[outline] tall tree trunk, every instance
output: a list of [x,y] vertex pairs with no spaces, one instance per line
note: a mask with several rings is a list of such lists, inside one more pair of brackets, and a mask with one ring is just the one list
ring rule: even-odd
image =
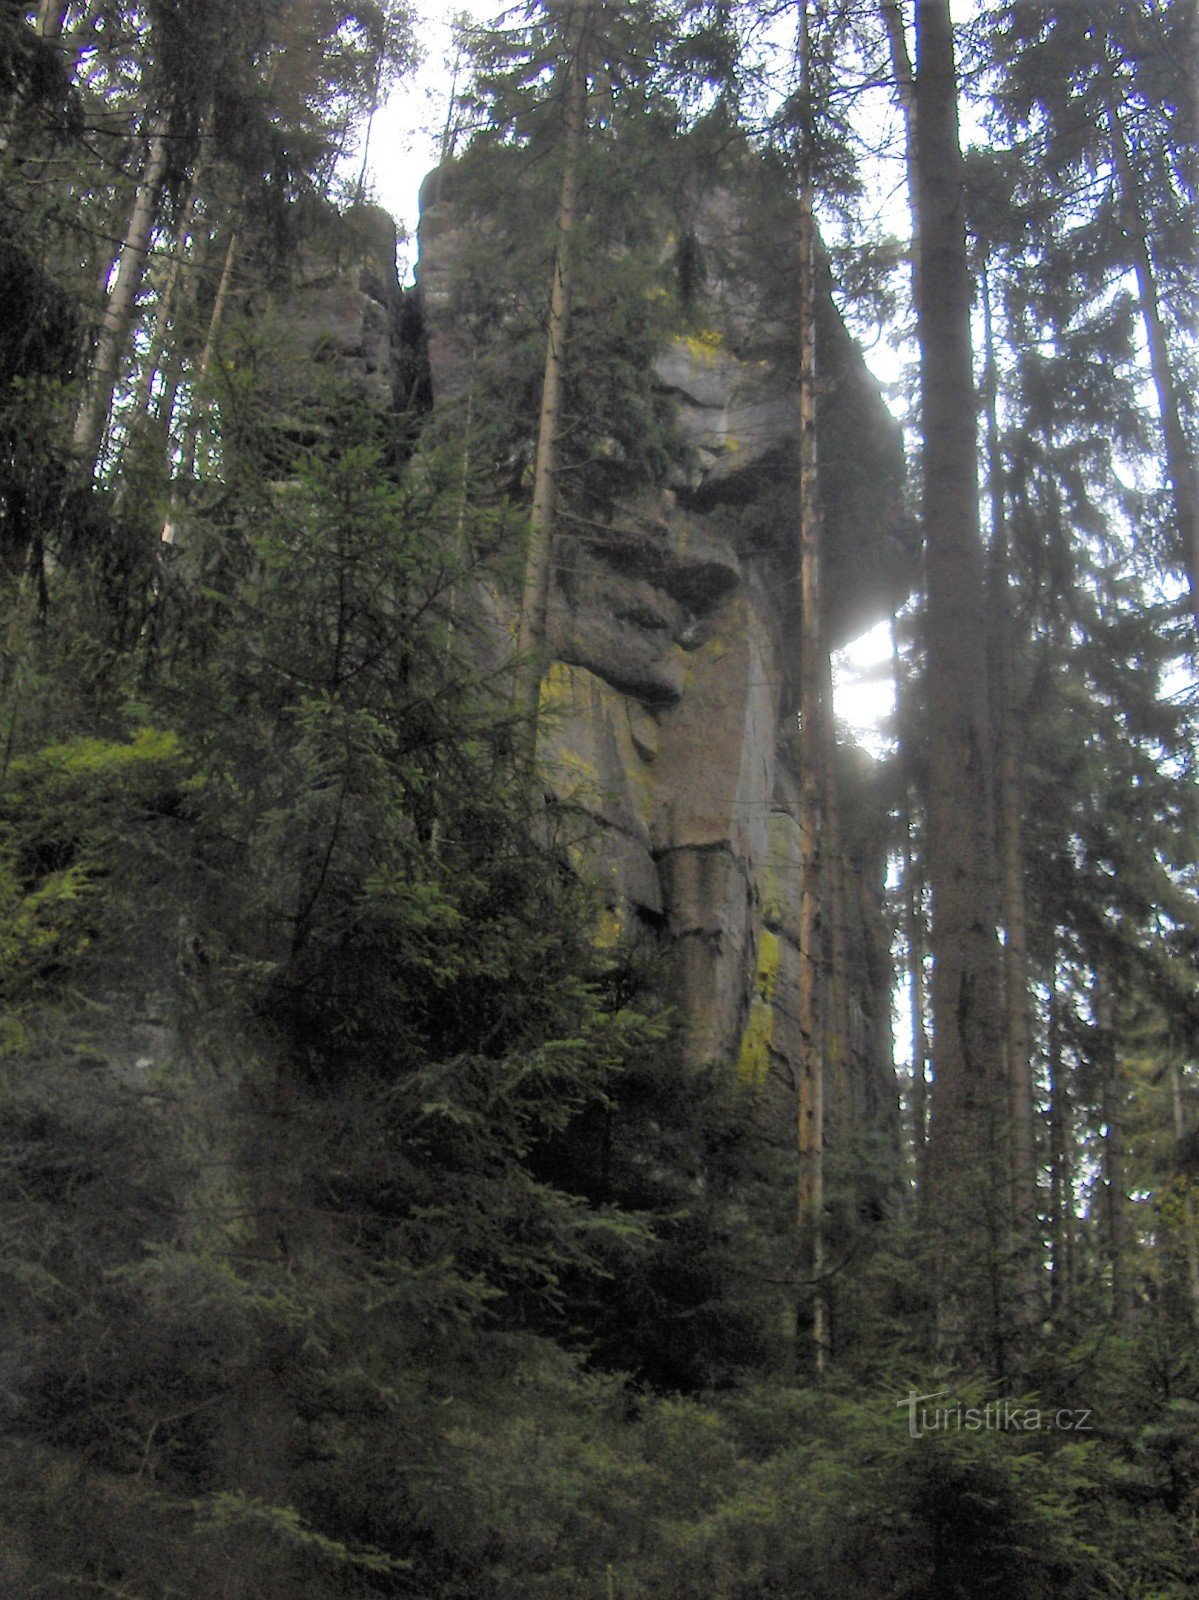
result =
[[1032,1045],[1028,987],[1028,948],[1024,872],[1020,719],[1016,682],[1017,632],[1010,583],[1011,556],[1006,504],[1005,479],[998,420],[998,378],[989,267],[984,251],[981,274],[984,341],[984,398],[991,548],[988,643],[993,691],[992,708],[997,730],[997,838],[1000,867],[1000,910],[1004,936],[1005,1045],[1010,1118],[1011,1216],[1022,1321],[1036,1320],[1041,1229],[1038,1209]]
[[533,490],[518,639],[525,709],[529,717],[531,749],[535,747],[553,556],[553,532],[558,500],[559,442],[562,429],[566,350],[569,337],[574,278],[573,234],[577,220],[579,167],[587,112],[587,58],[596,0],[580,0],[570,8],[566,20],[568,55],[563,160],[556,223],[556,240]]
[[[220,278],[209,319],[204,345],[192,380],[190,406],[181,442],[179,474],[161,533],[163,543],[174,543],[176,519],[180,502],[178,487],[181,480],[194,480],[197,474],[200,432],[203,420],[200,391],[212,366],[231,287],[238,249],[239,234],[235,227],[230,233],[225,251]],[[178,386],[177,380],[170,395],[170,409],[174,408]]]
[[1094,1010],[1101,1089],[1101,1114],[1103,1125],[1104,1245],[1110,1273],[1112,1318],[1118,1327],[1127,1324],[1131,1310],[1131,1299],[1128,1278],[1128,1224],[1123,1142],[1123,1093],[1114,1028],[1114,1006],[1108,980],[1097,975]]
[[[1190,1188],[1189,1174],[1184,1174],[1182,1196],[1182,1219],[1184,1254],[1188,1299],[1193,1320],[1199,1324],[1199,1242],[1196,1238],[1196,1221],[1194,1204]],[[1174,1061],[1170,1067],[1170,1074],[1173,1120],[1176,1143],[1181,1150],[1186,1133],[1182,1096],[1181,1072]]]
[[137,294],[142,281],[159,205],[161,187],[167,164],[167,120],[160,114],[151,123],[143,172],[137,186],[126,234],[117,260],[113,282],[101,320],[90,381],[76,421],[73,444],[92,474],[96,469],[134,319]]
[[897,97],[905,119],[909,162],[909,177],[912,176],[911,160],[914,149],[914,123],[917,105],[915,75],[910,56],[902,7],[899,0],[881,0],[880,9],[886,30]]
[[[832,659],[821,592],[816,598],[821,607],[819,652],[821,677],[819,717],[823,748],[819,771],[823,780],[823,862],[824,896],[827,913],[828,989],[824,1034],[827,1085],[826,1124],[844,1157],[851,1158],[856,1148],[856,1135],[860,1120],[857,1088],[852,1069],[853,1026],[851,1018],[849,979],[848,895],[835,728]],[[819,494],[818,462],[814,462],[815,478],[812,492]],[[823,561],[822,549],[817,552],[818,567]],[[824,530],[817,528],[821,542]]]
[[176,322],[176,303],[183,280],[184,269],[187,264],[185,254],[194,216],[198,167],[188,184],[187,195],[174,235],[167,275],[157,299],[149,347],[141,363],[129,410],[131,431],[144,424],[151,418],[153,388],[158,375],[172,327]]
[[927,1022],[925,955],[924,882],[916,846],[914,811],[918,786],[916,751],[917,741],[911,685],[900,654],[895,617],[892,617],[892,660],[896,702],[903,831],[903,899],[904,937],[907,948],[911,1027],[911,1055],[912,1067],[911,1116],[917,1201],[924,1198],[928,1129],[928,1093],[927,1068],[930,1056]]
[[[1039,1278],[1040,1226],[1038,1203],[1033,1062],[1028,983],[1028,947],[1023,840],[1023,789],[1020,758],[1020,720],[1009,678],[1005,673],[1000,743],[999,784],[1000,795],[999,838],[1000,843],[1002,918],[1004,930],[1005,1040],[1010,1119],[1012,1222],[1022,1296],[1035,1296]],[[1031,1317],[1038,1313],[1034,1303],[1024,1307]]]
[[463,64],[464,50],[460,35],[456,43],[447,98],[446,118],[443,128],[439,149],[438,166],[444,166],[453,158],[458,134],[460,130],[457,119],[460,111],[459,82]]
[[239,232],[234,227],[229,236],[222,265],[222,270],[209,320],[205,341],[193,379],[191,412],[185,433],[182,454],[182,468],[185,476],[192,478],[196,476],[199,433],[202,420],[199,393],[211,370],[229,297],[238,250]]
[[914,302],[918,304],[920,291],[919,209],[917,198],[916,150],[917,101],[915,72],[908,45],[901,0],[880,0],[880,9],[888,39],[896,97],[904,120],[905,136],[905,161],[912,232],[911,247],[911,271]]
[[1050,1318],[1056,1324],[1067,1306],[1071,1285],[1070,1262],[1070,1242],[1073,1214],[1073,1186],[1067,1134],[1068,1124],[1068,1105],[1062,1046],[1061,1001],[1055,951],[1051,975],[1047,1035],[1047,1054],[1049,1105],[1049,1158],[1050,1193],[1049,1216],[1050,1257]]
[[933,1001],[935,1073],[929,1151],[929,1224],[943,1272],[939,1324],[943,1353],[986,1363],[997,1376],[1007,1370],[1002,1316],[1007,1217],[1004,1086],[987,693],[985,581],[979,512],[970,321],[971,286],[967,265],[953,39],[948,0],[918,0],[915,134],[919,257],[918,333],[921,353],[923,496],[928,614],[929,791],[928,862],[932,899]]
[[[800,777],[801,880],[798,998],[798,1023],[801,1053],[797,1129],[798,1156],[797,1215],[801,1276],[811,1287],[806,1331],[811,1369],[819,1376],[825,1365],[827,1336],[824,1273],[824,1109],[825,1087],[824,1034],[825,967],[824,952],[826,889],[824,820],[825,768],[828,758],[824,688],[827,666],[820,573],[821,537],[816,431],[815,283],[815,233],[810,126],[801,130],[799,205],[799,316],[800,346],[799,573],[801,600]],[[809,120],[811,115],[811,47],[807,0],[801,0],[801,84]]]
[[[153,416],[164,438],[169,438],[173,429],[180,391],[183,386],[185,376],[184,363],[179,353],[167,364],[162,391],[153,405]],[[216,238],[205,229],[201,229],[194,243],[194,257],[188,277],[186,301],[181,309],[183,314],[195,314],[197,298],[197,287],[206,277]]]
[[[173,544],[179,505],[179,481],[194,480],[197,471],[203,413],[200,392],[216,357],[216,342],[219,338],[237,261],[237,228],[229,234],[212,310],[208,316],[208,328],[192,381],[189,412],[179,448],[179,472],[162,527],[162,544]],[[166,427],[170,427],[170,419],[178,396],[179,382],[177,377],[171,382],[166,395]]]
[[1132,163],[1113,70],[1109,61],[1106,67],[1106,106],[1110,147],[1117,184],[1121,224],[1130,253],[1163,438],[1166,472],[1171,494],[1177,536],[1187,570],[1192,609],[1199,627],[1199,481],[1180,413],[1177,387],[1144,218],[1139,182]]

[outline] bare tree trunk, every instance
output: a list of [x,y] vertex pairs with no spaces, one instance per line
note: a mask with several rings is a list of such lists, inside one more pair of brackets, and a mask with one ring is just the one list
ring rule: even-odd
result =
[[1011,558],[1006,505],[1005,480],[998,421],[998,377],[988,263],[984,255],[981,272],[984,340],[984,397],[991,542],[989,647],[993,692],[993,711],[997,725],[997,829],[1000,866],[1000,910],[1004,936],[1005,1044],[1010,1118],[1011,1208],[1016,1274],[1023,1321],[1037,1318],[1040,1237],[1035,1140],[1035,1104],[1028,985],[1027,917],[1025,900],[1019,710],[1015,678],[1017,633],[1009,580]]
[[[1038,1200],[1032,1041],[1029,1010],[1027,918],[1025,888],[1019,713],[1008,681],[1002,716],[999,775],[1002,920],[1005,932],[1003,956],[1005,982],[1007,1075],[1010,1100],[1012,1217],[1015,1243],[1020,1259],[1019,1274],[1022,1292],[1035,1294],[1039,1271],[1040,1227]],[[1034,1315],[1037,1307],[1031,1304],[1026,1309]]]
[[586,120],[587,98],[587,54],[596,0],[582,0],[568,15],[567,26],[578,16],[577,35],[570,48],[566,88],[566,120],[557,217],[557,239],[551,286],[551,295],[533,491],[518,640],[525,707],[529,716],[531,749],[535,747],[553,556],[553,531],[558,501],[559,442],[562,426],[566,350],[569,337],[574,275],[573,235],[578,213],[578,171]]
[[176,303],[186,263],[185,254],[194,216],[198,168],[188,186],[187,198],[175,231],[167,275],[157,300],[150,344],[142,361],[130,406],[131,427],[149,418],[152,408],[152,393],[176,314]]
[[[811,158],[811,127],[801,130],[799,214],[800,444],[799,573],[801,597],[800,777],[801,883],[798,999],[798,1023],[801,1049],[797,1128],[798,1165],[797,1218],[801,1277],[811,1288],[806,1330],[812,1370],[818,1377],[825,1367],[827,1335],[824,1275],[824,948],[826,891],[824,819],[825,767],[828,757],[824,697],[827,657],[824,641],[820,563],[821,532],[816,433],[815,290],[815,236]],[[811,48],[807,0],[800,0],[801,83],[809,119],[811,114]]]
[[900,0],[881,0],[880,9],[886,29],[897,96],[907,124],[909,155],[914,148],[914,120],[916,113],[916,90],[915,75],[910,55]]
[[[211,105],[203,123],[199,151],[186,183],[186,195],[174,233],[166,280],[157,298],[151,342],[141,367],[130,410],[134,423],[143,418],[148,419],[152,409],[152,391],[176,316],[176,302],[188,268],[193,283],[202,264],[203,249],[197,240],[193,245],[193,260],[187,261],[188,240],[193,228],[198,187],[205,165],[205,152],[212,135],[213,114]],[[165,410],[165,422],[169,429],[174,400]],[[160,412],[157,419],[162,422],[164,413]]]
[[971,286],[966,256],[954,47],[948,0],[918,0],[915,140],[919,253],[918,335],[920,343],[924,514],[928,608],[929,795],[928,860],[932,896],[933,1000],[935,1073],[929,1149],[929,1221],[943,1270],[938,1325],[944,1353],[983,1362],[998,1376],[1007,1371],[1003,1320],[1007,1206],[1006,1126],[988,709],[985,590],[977,479],[976,408],[970,333]]
[[[852,1070],[853,1031],[850,1010],[849,973],[848,897],[835,730],[832,664],[821,593],[820,640],[819,646],[821,679],[819,716],[823,743],[820,770],[823,781],[823,837],[824,897],[827,910],[828,1000],[824,1031],[827,1081],[826,1128],[847,1157],[854,1151],[859,1120],[858,1096]],[[818,463],[814,462],[815,479],[811,492],[819,494]],[[818,550],[818,566],[823,556]]]
[[142,281],[159,205],[161,187],[167,163],[167,121],[161,114],[151,124],[144,168],[137,187],[126,234],[117,261],[115,275],[101,320],[90,382],[74,428],[73,444],[93,474],[96,469],[134,319],[137,294]]
[[1123,1144],[1123,1095],[1114,1030],[1114,1004],[1106,979],[1097,976],[1094,1006],[1098,1060],[1101,1083],[1101,1115],[1103,1123],[1104,1224],[1105,1250],[1110,1272],[1112,1317],[1117,1326],[1126,1326],[1131,1310],[1131,1299],[1128,1281],[1128,1226]]
[[456,44],[447,99],[446,118],[440,142],[438,165],[444,167],[453,157],[459,129],[456,121],[459,109],[459,81],[463,63],[464,51],[460,36]]
[[1199,482],[1179,409],[1178,392],[1140,198],[1139,183],[1132,164],[1110,61],[1106,73],[1108,132],[1117,181],[1121,224],[1130,252],[1163,437],[1166,471],[1172,499],[1176,530],[1187,569],[1192,608],[1199,626]]
[[[179,498],[178,483],[182,480],[194,480],[196,476],[200,431],[203,419],[199,392],[211,369],[229,295],[238,248],[238,231],[235,227],[230,233],[223,261],[221,275],[210,316],[203,349],[192,381],[191,404],[181,444],[179,476],[161,533],[163,543],[174,543]],[[172,394],[169,402],[173,410],[176,396]]]
[[1050,1260],[1050,1317],[1056,1324],[1066,1307],[1071,1286],[1070,1261],[1070,1234],[1072,1230],[1073,1190],[1067,1138],[1068,1108],[1062,1047],[1061,1001],[1055,953],[1050,986],[1047,1057],[1049,1086],[1050,1203],[1049,1208]]
[[880,10],[887,34],[896,96],[905,124],[905,156],[912,231],[911,250],[911,266],[914,302],[919,303],[920,279],[919,207],[917,201],[916,146],[918,115],[915,72],[911,58],[900,0],[880,0]]
[[[1199,1323],[1199,1247],[1194,1236],[1194,1203],[1188,1177],[1184,1179],[1186,1186],[1183,1190],[1183,1250],[1186,1260],[1186,1293],[1191,1304],[1191,1318]],[[1179,1148],[1186,1137],[1186,1121],[1183,1117],[1183,1078],[1176,1062],[1170,1062],[1170,1098],[1173,1108],[1173,1134]]]
[[[168,364],[162,391],[153,407],[154,417],[164,437],[169,438],[173,426],[180,392],[184,379],[183,362],[177,354],[175,359]],[[195,310],[196,296],[195,286],[206,276],[215,238],[206,229],[202,229],[194,244],[194,257],[188,276],[191,281],[183,310],[190,312]]]
[[186,477],[194,478],[196,474],[199,433],[202,420],[198,392],[206,380],[211,370],[228,300],[238,249],[239,234],[236,228],[229,235],[220,278],[210,317],[204,345],[193,379],[191,412],[185,433],[182,454],[182,468]]
[[928,1130],[928,1094],[927,1067],[930,1056],[925,975],[924,885],[918,862],[913,811],[917,789],[916,732],[911,711],[911,688],[902,664],[894,617],[892,621],[892,659],[895,688],[903,817],[903,852],[904,937],[907,947],[911,1021],[912,1094],[911,1116],[915,1162],[915,1188],[918,1202],[924,1197]]

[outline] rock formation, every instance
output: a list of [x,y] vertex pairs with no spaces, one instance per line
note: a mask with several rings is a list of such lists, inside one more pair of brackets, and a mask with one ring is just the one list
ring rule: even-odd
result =
[[[543,682],[542,760],[556,799],[578,820],[573,847],[579,865],[603,890],[606,938],[666,940],[671,950],[684,1051],[695,1065],[726,1063],[772,1098],[789,1098],[797,1054],[799,847],[795,726],[798,614],[794,568],[796,413],[792,377],[756,349],[753,330],[771,315],[769,284],[746,283],[727,271],[708,280],[703,335],[672,339],[657,355],[654,384],[670,398],[686,461],[669,487],[619,497],[603,525],[570,539],[570,559],[559,563],[549,609],[552,662]],[[819,425],[830,637],[837,646],[886,613],[909,585],[912,568],[901,512],[902,449],[897,428],[825,288],[819,311],[822,392]],[[369,391],[415,382],[439,405],[463,394],[473,362],[469,334],[452,309],[455,255],[469,226],[438,173],[424,187],[417,286],[398,315],[386,315],[386,274],[370,227],[362,263],[313,272],[303,288],[294,334],[335,359]],[[846,852],[854,1024],[844,1076],[858,1111],[877,1127],[894,1129],[895,1095],[889,1036],[891,974],[882,896],[881,815],[855,833],[850,803]],[[721,247],[737,225],[736,208],[720,194],[709,196],[701,223],[711,259],[733,259]],[[869,778],[844,750],[843,788],[869,808]],[[504,603],[489,595],[497,630],[505,633]]]
[[[673,947],[686,1053],[694,1063],[731,1062],[746,1079],[787,1089],[797,1057],[798,894],[800,857],[794,739],[798,626],[794,569],[796,414],[793,380],[753,346],[769,287],[715,274],[707,285],[703,336],[673,339],[657,356],[655,380],[671,397],[689,466],[668,489],[624,499],[592,538],[572,537],[552,594],[542,754],[558,799],[580,810],[593,824],[578,846],[587,871],[603,888],[612,936],[635,938],[647,927]],[[819,311],[822,393],[819,430],[831,639],[840,645],[886,612],[908,585],[913,561],[903,546],[900,434],[825,288]],[[881,851],[876,844],[849,860],[854,1026],[846,1074],[859,1107],[874,1122],[893,1123],[895,1096],[889,1049],[890,973],[887,933],[881,913]],[[468,220],[456,212],[451,186],[434,173],[423,197],[417,291],[436,402],[460,392],[470,365],[469,343],[450,310],[455,253]],[[727,195],[708,196],[700,223],[709,259],[731,260],[738,215]]]

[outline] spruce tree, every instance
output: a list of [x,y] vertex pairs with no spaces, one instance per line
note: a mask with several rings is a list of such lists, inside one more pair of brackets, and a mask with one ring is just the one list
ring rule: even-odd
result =
[[955,1356],[987,1363],[1001,1376],[1007,1366],[1001,1317],[1006,1242],[1005,1130],[996,910],[993,799],[987,698],[986,627],[970,321],[971,288],[967,263],[952,26],[947,5],[918,0],[914,144],[919,294],[917,325],[921,356],[922,501],[926,555],[929,734],[928,864],[932,901],[934,1083],[929,1144],[927,1214],[935,1246],[945,1346]]

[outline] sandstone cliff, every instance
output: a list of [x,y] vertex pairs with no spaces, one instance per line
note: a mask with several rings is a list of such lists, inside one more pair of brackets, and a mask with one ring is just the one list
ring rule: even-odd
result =
[[[669,340],[655,360],[655,388],[669,399],[685,453],[670,485],[617,498],[603,522],[572,534],[552,592],[542,757],[555,798],[581,819],[575,849],[579,865],[601,886],[607,908],[603,937],[667,941],[676,973],[676,1000],[686,1055],[696,1065],[723,1063],[762,1090],[764,1104],[789,1102],[797,1054],[799,846],[795,725],[798,612],[794,574],[795,386],[781,362],[763,358],[752,331],[773,315],[769,296],[791,291],[785,275],[773,289],[766,271],[755,282],[727,270],[709,276],[702,334]],[[472,367],[471,332],[452,307],[456,257],[476,221],[455,206],[451,186],[435,173],[424,193],[417,288],[397,308],[372,227],[364,227],[361,259],[313,271],[300,294],[293,331],[378,395],[399,385],[440,405],[462,394]],[[898,430],[826,290],[818,311],[822,390],[819,425],[830,634],[838,645],[884,614],[909,583],[913,563],[901,515],[902,453]],[[843,750],[853,1023],[842,1081],[857,1110],[874,1128],[894,1133],[896,1096],[890,1060],[890,960],[882,903],[882,815],[872,812],[869,765]],[[735,260],[736,205],[717,193],[707,198],[701,223],[712,260]],[[503,600],[488,594],[497,633],[507,634]]]
[[[572,537],[553,591],[543,754],[557,797],[582,809],[595,825],[580,847],[588,870],[604,888],[612,936],[631,938],[650,927],[673,947],[686,1052],[693,1062],[730,1062],[748,1079],[787,1094],[797,1056],[798,896],[800,862],[794,728],[798,628],[794,560],[795,399],[790,374],[761,355],[753,332],[773,315],[769,297],[792,289],[752,270],[747,278],[716,270],[706,284],[703,335],[672,339],[656,358],[655,381],[671,397],[688,464],[667,489],[622,500],[590,538]],[[901,515],[902,453],[898,430],[825,288],[819,314],[822,389],[820,429],[830,633],[838,645],[887,612],[911,575]],[[889,1050],[890,968],[881,897],[880,817],[848,861],[854,1026],[845,1074],[850,1093],[870,1122],[893,1127],[895,1097]],[[425,185],[417,292],[435,401],[451,399],[465,383],[471,357],[469,337],[452,315],[451,287],[461,238],[477,222],[455,206],[451,187],[437,174]],[[709,260],[735,261],[740,218],[727,194],[706,196],[700,221]],[[846,770],[844,788],[861,794],[862,774]]]

